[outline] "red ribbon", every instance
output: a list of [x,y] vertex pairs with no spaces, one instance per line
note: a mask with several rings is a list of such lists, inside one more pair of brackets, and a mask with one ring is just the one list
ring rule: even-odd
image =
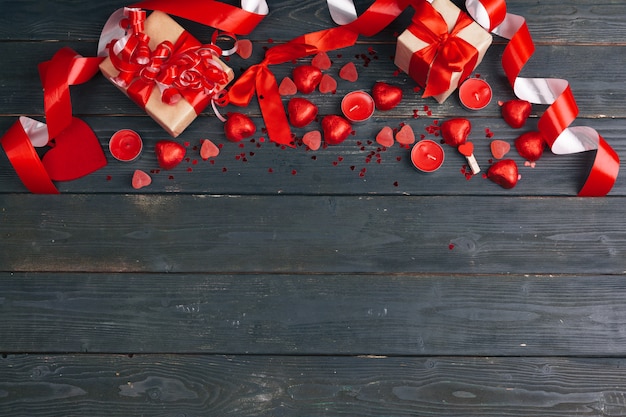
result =
[[[609,193],[618,177],[620,158],[599,133],[589,127],[580,126],[570,127],[578,115],[578,107],[567,80],[534,78],[519,78],[520,73],[535,51],[535,46],[525,20],[520,16],[506,13],[506,0],[468,0],[466,5],[469,12],[484,27],[488,27],[496,34],[510,40],[502,55],[502,65],[505,73],[517,96],[534,103],[550,105],[538,121],[538,127],[553,152],[563,154],[592,150],[596,151],[595,159],[585,182],[578,194],[580,196],[603,196]],[[546,93],[536,92],[541,88],[545,89]],[[484,19],[486,13],[488,22]]]
[[429,3],[424,2],[418,3],[416,12],[408,29],[412,34],[429,45],[412,54],[409,69],[409,75],[420,84],[425,86],[424,97],[434,96],[446,92],[450,87],[452,74],[456,72],[462,72],[461,79],[465,79],[477,65],[479,54],[477,49],[470,43],[457,35],[474,21],[464,13],[459,13],[457,20],[451,32],[448,32],[448,26],[443,16]]

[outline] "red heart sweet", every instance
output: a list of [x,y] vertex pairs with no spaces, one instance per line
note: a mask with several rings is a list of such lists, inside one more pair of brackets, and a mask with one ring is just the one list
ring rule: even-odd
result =
[[42,162],[48,174],[53,181],[67,181],[74,180],[89,174],[107,165],[106,157],[98,139],[92,129],[83,121],[77,118],[72,118],[71,124],[54,139],[55,146],[46,152],[42,159]]
[[504,159],[491,165],[487,173],[487,177],[494,182],[506,189],[510,189],[516,186],[519,177],[517,163],[511,159]]
[[506,123],[513,128],[520,128],[524,125],[530,114],[532,109],[531,103],[525,100],[516,99],[505,102],[502,106],[501,111],[502,116]]
[[279,93],[281,96],[285,96],[294,95],[297,93],[297,88],[295,84],[292,79],[288,77],[284,77],[281,82],[279,86]]
[[185,158],[186,150],[184,146],[171,140],[160,140],[155,145],[155,151],[158,163],[161,168],[169,170],[174,168]]
[[395,138],[397,142],[403,145],[412,145],[415,141],[415,137],[414,132],[410,125],[405,124],[397,133]]
[[319,89],[320,93],[326,94],[327,93],[335,93],[337,89],[337,81],[331,76],[327,74],[323,74],[322,78],[319,85]]
[[302,141],[309,149],[314,150],[314,151],[319,149],[321,145],[321,134],[318,130],[314,130],[306,133],[303,136]]
[[328,115],[323,118],[321,123],[324,134],[324,139],[327,144],[332,145],[336,145],[341,143],[349,136],[352,131],[352,127],[349,121],[342,117],[337,115]]
[[240,57],[244,59],[248,59],[252,54],[253,47],[252,42],[248,39],[240,39],[242,40],[237,40],[237,53]]
[[302,65],[294,68],[292,72],[292,77],[295,84],[297,88],[301,93],[306,94],[312,93],[319,84],[322,78],[322,73],[320,69],[311,65]]
[[311,65],[315,66],[321,70],[326,70],[330,68],[331,66],[331,62],[329,57],[326,52],[322,51],[316,54],[312,60]]
[[473,153],[474,147],[473,142],[470,141],[466,141],[466,142],[458,146],[458,151],[463,155],[467,157],[471,156]]
[[376,82],[372,89],[372,95],[377,109],[383,111],[391,110],[397,106],[401,102],[403,94],[401,88],[397,86],[393,86],[383,82]]
[[240,113],[230,113],[227,120],[224,125],[225,134],[228,140],[235,142],[241,141],[243,139],[252,136],[256,131],[256,126],[252,120],[247,115]]
[[376,142],[382,146],[389,147],[393,146],[394,142],[393,131],[390,126],[384,126],[377,135],[376,138]]
[[291,99],[288,104],[288,114],[290,123],[295,127],[301,128],[309,124],[317,117],[318,111],[318,107],[307,99],[296,97]]
[[510,150],[510,145],[509,143],[502,140],[493,140],[490,145],[491,152],[494,158],[497,159],[502,159]]
[[520,135],[515,141],[515,146],[519,154],[525,159],[531,162],[538,160],[542,156],[546,143],[541,133],[537,131],[529,132]]
[[152,180],[152,178],[145,172],[141,170],[135,170],[132,179],[132,187],[135,189],[139,189],[147,186],[151,184]]
[[203,160],[207,160],[211,158],[219,155],[219,149],[211,140],[207,139],[202,139],[201,144],[200,155]]
[[350,63],[345,64],[340,70],[339,74],[340,78],[350,82],[354,82],[358,80],[358,73],[355,64],[352,62],[348,62]]
[[453,118],[455,119],[450,119],[443,122],[440,127],[440,132],[446,144],[455,147],[465,143],[471,131],[471,124],[469,120],[464,118]]

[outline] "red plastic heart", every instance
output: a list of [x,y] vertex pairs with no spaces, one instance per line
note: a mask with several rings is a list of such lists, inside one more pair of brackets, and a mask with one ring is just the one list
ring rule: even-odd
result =
[[294,68],[292,72],[293,80],[297,88],[301,93],[306,94],[312,93],[320,83],[322,77],[322,73],[320,69],[311,65],[302,65]]
[[355,65],[353,62],[349,62],[343,66],[340,70],[339,74],[340,78],[350,82],[354,82],[358,80],[358,73]]
[[464,118],[453,118],[455,119],[450,119],[443,122],[440,127],[440,132],[446,144],[455,147],[465,143],[471,131],[471,124],[469,120]]
[[314,150],[314,151],[319,149],[321,145],[321,134],[318,130],[314,130],[306,133],[303,136],[302,141],[309,149]]
[[242,113],[230,113],[227,120],[224,125],[225,134],[228,140],[235,142],[241,141],[243,139],[252,136],[256,131],[256,126],[250,117]]
[[532,108],[531,103],[525,100],[516,99],[510,100],[504,103],[501,108],[501,113],[503,118],[507,124],[513,128],[521,128],[526,122],[531,112]]
[[291,99],[288,104],[288,115],[290,123],[295,127],[301,128],[309,124],[317,117],[318,111],[318,107],[307,99],[296,97]]
[[492,181],[506,189],[511,189],[517,184],[519,176],[516,162],[511,159],[505,159],[492,164],[487,173],[487,177]]
[[68,181],[77,179],[89,174],[107,165],[106,157],[98,139],[92,129],[83,121],[74,117],[70,125],[58,135],[54,140],[55,146],[47,152],[42,158],[42,162],[48,174],[53,181]]
[[337,115],[327,115],[322,120],[322,127],[324,134],[324,139],[327,144],[332,145],[336,145],[341,143],[349,136],[352,131],[352,127],[349,121],[342,117]]
[[151,184],[152,180],[152,178],[145,172],[141,170],[135,170],[132,179],[132,187],[135,189],[139,189],[147,186]]
[[390,126],[384,126],[377,135],[376,138],[376,142],[382,146],[389,147],[393,146],[394,142],[393,131]]
[[414,132],[410,125],[406,124],[398,131],[395,138],[397,142],[403,145],[412,145],[415,141],[415,137]]
[[378,110],[385,111],[390,110],[396,107],[401,101],[403,96],[402,89],[397,86],[393,86],[383,82],[376,82],[372,89],[372,95],[375,103]]
[[155,145],[155,151],[158,163],[160,167],[167,170],[172,169],[182,162],[186,153],[185,147],[178,143],[171,140],[160,140]]
[[473,142],[470,141],[466,141],[466,142],[458,146],[458,151],[463,155],[467,157],[471,156],[473,153],[474,147]]
[[211,158],[219,155],[219,149],[211,140],[207,139],[202,139],[201,144],[200,155],[203,160],[207,160]]

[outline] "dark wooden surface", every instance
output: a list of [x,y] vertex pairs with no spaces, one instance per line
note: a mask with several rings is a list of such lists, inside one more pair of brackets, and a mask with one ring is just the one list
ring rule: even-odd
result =
[[[190,160],[169,172],[154,174],[152,186],[136,191],[129,184],[134,169],[155,170],[154,143],[168,135],[101,76],[71,90],[75,113],[89,123],[105,148],[111,134],[122,127],[138,130],[146,143],[141,159],[128,165],[109,156],[106,168],[79,180],[58,184],[61,196],[31,195],[20,184],[3,151],[0,155],[0,415],[5,416],[475,416],[626,416],[626,283],[626,184],[621,176],[607,198],[575,198],[592,155],[544,156],[533,170],[520,162],[522,179],[514,190],[505,190],[478,175],[468,181],[460,171],[465,160],[448,147],[444,167],[433,175],[421,175],[410,166],[407,151],[397,146],[380,153],[380,161],[366,159],[378,146],[368,143],[382,127],[409,123],[419,135],[432,123],[456,116],[471,117],[477,160],[485,170],[490,156],[485,128],[511,143],[518,134],[502,122],[496,101],[513,98],[498,62],[506,42],[497,38],[478,70],[494,89],[495,99],[487,109],[473,114],[463,110],[454,95],[443,105],[418,97],[406,76],[393,76],[394,32],[402,31],[411,15],[407,12],[379,36],[361,39],[356,46],[332,53],[332,76],[348,61],[356,62],[361,79],[355,84],[340,80],[336,95],[309,95],[322,114],[337,113],[342,95],[381,80],[403,86],[406,95],[400,107],[355,127],[356,134],[342,145],[312,152],[302,147],[281,149],[256,137],[240,146],[224,140],[221,123],[207,110],[176,140],[189,143]],[[626,7],[621,1],[519,1],[509,3],[509,11],[525,16],[538,49],[522,75],[568,79],[582,112],[575,124],[595,127],[622,156],[626,148],[626,92],[622,59],[626,50]],[[62,45],[88,56],[94,55],[101,26],[121,2],[38,1],[0,2],[0,132],[6,131],[20,114],[43,120],[43,102],[36,64],[50,58]],[[332,25],[324,1],[291,2],[270,2],[271,13],[250,37],[256,50],[249,60],[231,59],[236,74],[262,58],[263,47]],[[203,137],[225,145],[214,164],[202,161],[194,148]],[[207,40],[212,30],[181,21],[195,36]],[[272,67],[278,78],[289,74],[294,63]],[[256,103],[243,110],[263,126]],[[368,54],[372,47],[376,58],[366,67],[357,55]],[[530,128],[543,109],[535,105]]]

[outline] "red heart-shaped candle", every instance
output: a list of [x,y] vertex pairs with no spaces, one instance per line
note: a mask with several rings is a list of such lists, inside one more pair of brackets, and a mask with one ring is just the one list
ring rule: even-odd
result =
[[531,112],[532,108],[531,103],[525,100],[515,99],[514,100],[510,100],[504,103],[501,108],[501,112],[502,116],[506,123],[510,126],[514,128],[521,128],[526,122]]
[[160,140],[155,145],[155,151],[158,163],[160,167],[167,170],[172,169],[182,162],[186,154],[186,150],[184,146],[171,140]]
[[288,102],[288,114],[290,123],[295,127],[301,128],[306,126],[312,122],[317,117],[318,111],[318,107],[314,104],[305,98],[295,97]]
[[491,165],[487,173],[487,177],[492,181],[506,189],[511,189],[517,184],[519,176],[516,162],[511,159],[503,159]]
[[323,75],[320,69],[314,66],[310,65],[302,65],[294,68],[292,72],[292,77],[295,84],[297,88],[301,93],[306,94],[312,93],[320,83]]
[[527,132],[519,136],[515,141],[515,146],[519,154],[525,159],[531,162],[538,160],[542,156],[546,143],[546,142],[540,132],[536,131]]
[[403,95],[401,87],[391,85],[383,82],[376,82],[372,89],[372,95],[377,109],[383,111],[391,110],[397,106],[401,102]]
[[252,120],[247,115],[240,113],[230,113],[227,120],[224,125],[225,134],[228,140],[235,142],[241,141],[243,139],[252,136],[256,131],[256,126]]
[[455,147],[465,143],[471,131],[471,124],[469,120],[464,118],[453,118],[455,119],[450,119],[443,122],[440,127],[440,132],[446,144]]
[[332,145],[336,145],[341,143],[350,135],[352,128],[350,122],[341,116],[335,115],[328,115],[323,118],[321,123],[324,134],[324,139],[327,144]]

